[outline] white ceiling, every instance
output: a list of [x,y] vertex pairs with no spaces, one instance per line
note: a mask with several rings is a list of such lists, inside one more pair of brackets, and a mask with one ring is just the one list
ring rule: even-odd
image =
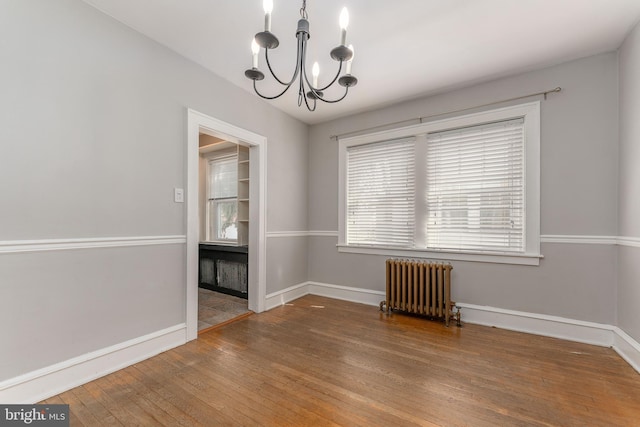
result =
[[[329,51],[341,41],[338,17],[343,6],[347,6],[351,16],[346,43],[353,43],[356,54],[352,72],[360,81],[342,102],[335,104],[320,104],[314,113],[297,106],[297,87],[292,87],[284,97],[271,102],[278,108],[307,123],[312,124],[420,96],[616,49],[640,18],[640,0],[307,0],[310,30],[308,61],[319,61],[321,70],[320,85],[337,71],[337,63],[329,57]],[[263,30],[264,20],[261,0],[84,0],[107,14],[210,70],[241,88],[253,93],[251,81],[244,77],[244,71],[251,66],[250,43],[254,34]],[[274,0],[272,32],[280,39],[280,47],[270,55],[275,70],[283,80],[288,80],[295,62],[295,32],[302,2],[298,0]],[[277,87],[264,81],[260,83],[266,92],[276,93]],[[268,75],[262,53],[259,66]]]

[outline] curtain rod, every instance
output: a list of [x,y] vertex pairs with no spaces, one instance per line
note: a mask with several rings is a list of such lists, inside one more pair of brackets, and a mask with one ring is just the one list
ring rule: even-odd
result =
[[545,100],[547,100],[547,95],[551,93],[557,93],[561,91],[562,87],[556,87],[556,88],[549,90],[525,95],[493,102],[466,108],[440,113],[408,119],[367,128],[335,135],[332,135],[328,138],[337,140],[342,137],[361,133],[362,132],[379,129],[410,122],[415,121],[421,124],[424,120],[454,113],[462,112],[479,108],[527,98],[543,95]]

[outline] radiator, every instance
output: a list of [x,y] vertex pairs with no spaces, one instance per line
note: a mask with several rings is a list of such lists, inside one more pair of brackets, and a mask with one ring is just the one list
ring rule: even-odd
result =
[[438,263],[423,261],[395,259],[387,259],[386,264],[386,299],[380,303],[380,309],[388,311],[395,310],[444,320],[447,327],[449,325],[451,317],[455,317],[460,327],[460,314],[459,307],[457,313],[451,312],[456,303],[451,300],[451,271],[453,267],[449,264]]

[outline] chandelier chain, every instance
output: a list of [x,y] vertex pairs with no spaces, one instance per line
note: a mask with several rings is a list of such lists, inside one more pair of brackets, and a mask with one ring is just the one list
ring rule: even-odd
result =
[[300,14],[303,19],[308,19],[308,15],[306,11],[306,0],[303,0],[302,8],[300,10]]

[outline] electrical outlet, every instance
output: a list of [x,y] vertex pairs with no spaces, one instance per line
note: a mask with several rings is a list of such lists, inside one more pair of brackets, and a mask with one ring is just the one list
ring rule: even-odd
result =
[[179,203],[183,203],[184,201],[184,189],[180,188],[174,188],[174,202]]

